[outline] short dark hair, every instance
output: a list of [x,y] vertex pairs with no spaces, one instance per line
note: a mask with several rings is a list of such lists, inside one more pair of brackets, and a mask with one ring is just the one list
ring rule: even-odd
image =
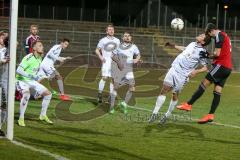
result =
[[205,30],[205,34],[208,35],[208,33],[212,31],[213,30],[217,29],[216,25],[212,23],[208,23],[206,26]]
[[124,35],[125,34],[130,34],[128,35],[132,36],[132,33],[131,33],[127,31],[126,31],[122,34]]
[[9,42],[9,37],[7,37],[9,36],[5,37],[4,41],[4,45],[7,49],[8,48]]
[[2,32],[0,32],[0,36],[4,36],[4,33]]
[[112,24],[110,24],[106,26],[106,32],[109,27],[114,28],[114,25]]
[[206,46],[210,44],[211,42],[211,37],[209,35],[205,35],[204,42],[206,43],[202,44],[202,46]]
[[69,44],[70,40],[66,38],[64,38],[61,40],[61,42],[65,43],[63,42],[68,42]]

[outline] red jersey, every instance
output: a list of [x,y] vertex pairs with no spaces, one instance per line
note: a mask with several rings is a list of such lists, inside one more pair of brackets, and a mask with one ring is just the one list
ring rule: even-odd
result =
[[36,40],[40,40],[40,37],[37,35],[35,35],[35,36],[31,34],[31,35],[26,38],[25,47],[27,55],[28,54],[32,52],[32,46],[33,42],[38,41]]
[[221,48],[221,51],[219,56],[214,59],[213,64],[218,64],[230,69],[232,69],[231,52],[231,44],[230,39],[226,33],[221,31],[217,34],[217,35],[215,39],[215,48]]

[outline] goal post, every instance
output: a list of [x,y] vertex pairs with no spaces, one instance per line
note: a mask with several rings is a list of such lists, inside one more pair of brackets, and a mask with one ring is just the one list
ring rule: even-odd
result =
[[13,140],[13,136],[14,120],[14,113],[15,95],[15,79],[16,61],[17,35],[17,30],[18,12],[18,0],[11,0],[10,15],[10,26],[9,24],[10,29],[9,34],[10,32],[10,42],[9,51],[10,57],[9,68],[8,87],[7,110],[8,114],[7,123],[7,136],[6,136],[9,140]]

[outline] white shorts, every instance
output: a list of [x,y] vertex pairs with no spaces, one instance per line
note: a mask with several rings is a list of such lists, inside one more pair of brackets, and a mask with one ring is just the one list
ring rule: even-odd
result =
[[173,92],[176,93],[182,92],[181,91],[186,83],[189,81],[189,78],[185,76],[178,73],[174,68],[170,68],[166,75],[164,79],[164,83],[163,81],[164,84],[169,86],[173,88]]
[[56,70],[54,66],[50,65],[45,65],[43,66],[41,65],[39,70],[37,74],[38,76],[43,77],[47,77],[51,79],[55,77],[56,75],[60,75],[58,71]]
[[41,95],[44,94],[42,93],[48,90],[45,86],[44,86],[38,82],[33,80],[31,81],[17,81],[16,83],[16,87],[18,91],[22,93],[27,91],[30,92],[30,89],[34,89],[36,92],[37,93]]
[[102,77],[111,77],[111,66],[112,60],[110,59],[106,59],[106,62],[102,64],[101,73],[102,71]]

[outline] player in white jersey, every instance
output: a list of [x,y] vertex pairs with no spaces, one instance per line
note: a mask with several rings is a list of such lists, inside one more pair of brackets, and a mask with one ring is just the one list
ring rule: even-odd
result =
[[[114,37],[114,26],[112,25],[108,25],[106,28],[106,32],[107,36],[101,39],[100,40],[95,51],[96,54],[101,61],[102,63],[101,71],[102,77],[99,83],[98,96],[98,102],[101,103],[102,103],[102,93],[104,89],[105,84],[107,80],[107,79],[111,78],[111,68],[112,58],[111,60],[112,51],[117,48],[120,43],[120,41],[118,38]],[[113,90],[113,85],[111,80],[110,82],[110,94],[111,94]]]
[[125,114],[127,113],[127,105],[132,96],[132,95],[135,90],[135,83],[133,71],[133,64],[139,63],[141,61],[140,58],[141,58],[140,53],[138,47],[134,44],[132,42],[132,37],[130,33],[126,32],[123,34],[122,41],[123,41],[116,50],[113,51],[113,59],[116,63],[115,56],[117,56],[120,60],[121,65],[120,69],[122,70],[115,69],[113,65],[112,68],[112,76],[114,83],[114,90],[111,94],[111,96],[110,113],[114,113],[115,97],[116,99],[117,93],[117,89],[122,86],[124,85],[128,85],[129,87],[124,100],[120,104],[120,106]]
[[46,76],[51,80],[51,79],[56,78],[60,93],[60,99],[63,100],[70,100],[69,96],[65,95],[64,90],[63,79],[59,72],[55,69],[54,65],[56,61],[64,62],[65,60],[70,59],[72,58],[70,57],[60,57],[61,51],[67,48],[69,44],[69,40],[64,38],[61,42],[62,43],[53,46],[48,52],[42,62],[38,74],[41,78],[42,75],[43,77]]
[[[178,101],[178,95],[183,88],[185,84],[189,81],[189,78],[196,76],[196,74],[207,71],[208,70],[207,65],[207,60],[208,59],[204,58],[203,54],[206,54],[206,49],[203,47],[210,43],[210,37],[206,37],[205,34],[200,34],[200,35],[196,37],[196,42],[191,42],[187,47],[172,45],[175,48],[181,51],[182,51],[176,58],[173,62],[170,68],[165,77],[162,88],[158,97],[152,114],[150,120],[149,118],[149,123],[153,122],[154,121],[158,118],[158,113],[160,109],[165,101],[166,97],[166,94],[171,91],[173,91],[172,93],[172,97],[171,101],[169,105],[168,111],[164,114],[160,120],[159,124],[164,124],[169,116],[170,116],[176,105]],[[202,67],[198,69],[196,68],[200,65],[202,65]]]
[[9,56],[7,51],[8,45],[8,35],[4,35],[6,34],[2,32],[0,34],[0,68],[1,72],[0,85],[0,121],[0,136],[5,136],[4,132],[1,129],[3,124],[5,123],[7,115],[6,108],[7,90],[8,83],[7,85],[8,77],[8,70]]

